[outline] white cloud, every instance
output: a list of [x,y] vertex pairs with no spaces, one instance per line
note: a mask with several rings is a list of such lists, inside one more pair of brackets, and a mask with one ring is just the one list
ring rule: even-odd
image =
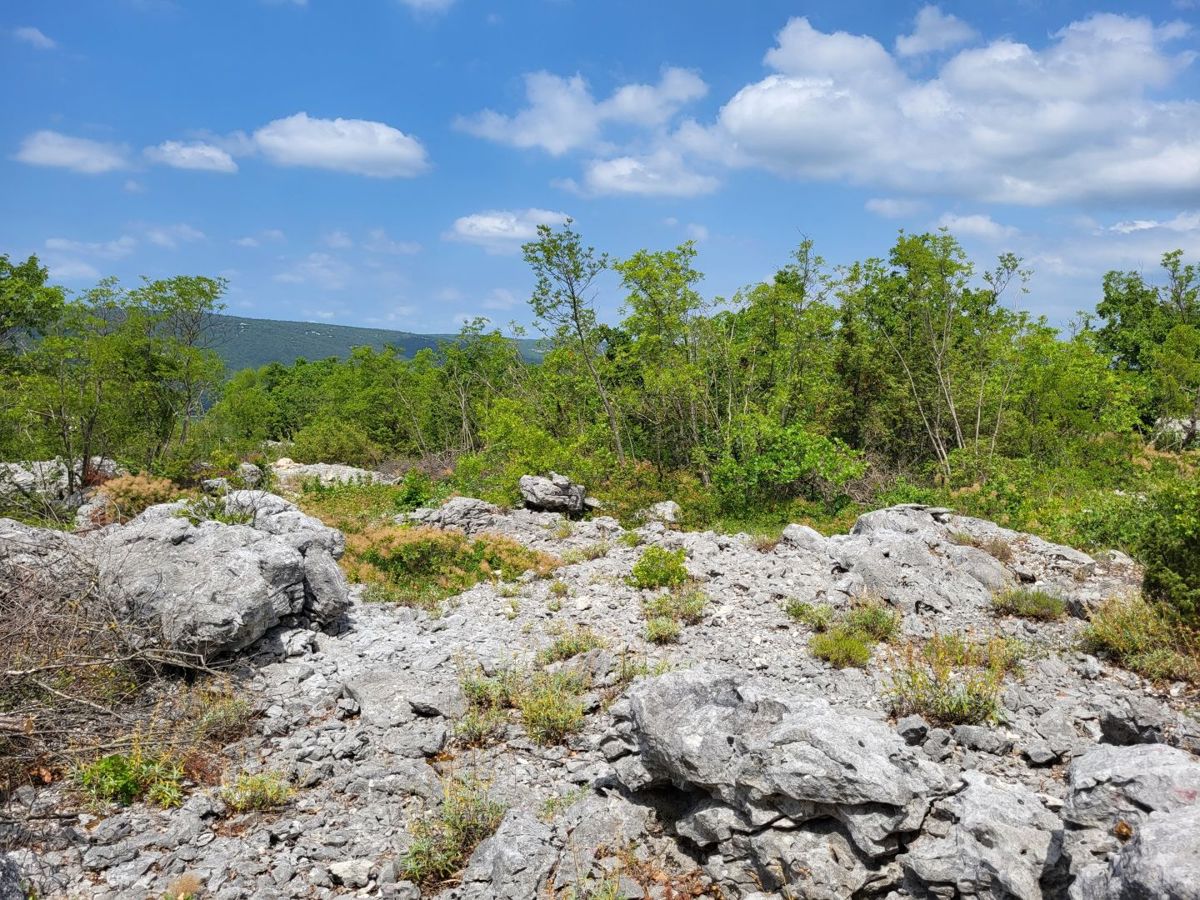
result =
[[146,158],[151,162],[180,169],[233,173],[238,171],[238,166],[228,152],[214,145],[199,141],[186,143],[177,141],[166,141],[156,146],[148,147],[143,151]]
[[14,38],[37,49],[49,50],[57,48],[57,43],[35,27],[28,26],[14,28],[12,34]]
[[869,198],[864,205],[866,210],[884,218],[902,218],[914,215],[923,210],[925,206],[923,202],[911,199],[891,198]]
[[256,248],[261,246],[266,243],[280,243],[285,242],[286,237],[283,231],[279,229],[265,229],[254,235],[249,235],[238,238],[233,241],[235,245],[247,248]]
[[19,161],[31,165],[62,168],[85,174],[100,174],[128,167],[127,150],[124,146],[65,135],[51,130],[43,130],[32,133],[24,139],[15,157]]
[[344,231],[336,230],[323,236],[322,240],[325,245],[333,249],[347,249],[354,246],[354,240]]
[[384,229],[371,229],[367,235],[367,239],[363,245],[366,250],[371,253],[394,255],[412,255],[420,252],[422,246],[416,242],[395,240],[389,237]]
[[345,287],[351,274],[350,268],[335,257],[325,253],[313,252],[289,269],[274,276],[276,282],[288,284],[312,284],[326,290],[339,290]]
[[59,253],[65,253],[95,257],[112,260],[127,257],[137,248],[137,240],[130,236],[126,235],[113,240],[98,242],[87,242],[64,238],[55,237],[47,239],[43,244],[48,251]]
[[509,310],[516,306],[521,302],[517,297],[515,293],[505,288],[497,288],[492,290],[486,295],[481,304],[484,309],[493,310]]
[[679,68],[665,68],[657,85],[627,83],[602,102],[595,100],[585,80],[577,74],[568,78],[543,71],[525,74],[526,107],[510,117],[489,109],[469,118],[460,118],[456,125],[472,134],[497,142],[521,148],[540,148],[555,156],[580,148],[594,145],[606,123],[651,127],[664,125],[686,104],[706,95],[707,85],[695,72]]
[[896,41],[896,53],[903,57],[915,56],[944,50],[973,40],[976,35],[975,29],[953,15],[942,13],[938,6],[926,5],[917,14],[913,33],[898,37]]
[[688,168],[678,154],[665,149],[643,156],[623,156],[611,159],[593,160],[586,165],[584,175],[584,193],[596,195],[621,194],[686,197],[710,193],[719,186],[719,181],[714,177],[697,173]]
[[56,281],[89,281],[99,279],[100,273],[95,267],[88,263],[79,260],[67,259],[47,262],[52,279]]
[[206,236],[203,232],[185,223],[164,226],[152,227],[145,231],[146,238],[149,242],[161,247],[169,249],[175,249],[182,243],[189,243],[204,240]]
[[568,217],[565,213],[533,208],[521,210],[489,210],[458,218],[444,235],[446,239],[475,244],[494,254],[517,252],[522,243],[535,239],[537,235],[537,226],[541,224],[556,225],[564,223]]
[[958,215],[951,213],[945,213],[939,218],[937,225],[948,229],[956,236],[972,237],[988,241],[994,241],[1013,237],[1018,234],[1018,229],[997,223],[989,216],[985,214]]
[[689,239],[699,242],[707,241],[710,235],[709,230],[705,225],[694,223],[689,223],[685,229]]
[[1136,220],[1117,222],[1106,230],[1124,235],[1142,231],[1157,230],[1180,233],[1200,231],[1200,212],[1181,212],[1172,219],[1163,221],[1157,220]]
[[1004,38],[957,52],[929,77],[908,76],[884,46],[869,36],[820,32],[803,18],[790,20],[765,58],[774,73],[737,91],[709,127],[685,122],[673,137],[680,152],[732,166],[756,166],[787,177],[869,184],[911,193],[935,193],[983,201],[1039,206],[1062,202],[1172,202],[1200,196],[1200,101],[1156,98],[1158,92],[1171,88],[1196,55],[1170,46],[1187,31],[1176,23],[1158,27],[1147,19],[1100,13],[1067,25],[1038,48]]
[[420,141],[384,123],[357,119],[328,119],[310,118],[304,111],[289,117],[275,120],[255,131],[252,137],[253,146],[276,165],[313,167],[376,177],[411,177],[425,172],[429,168],[426,152]]
[[433,14],[445,12],[454,4],[455,0],[399,0],[400,3],[417,13],[423,13]]

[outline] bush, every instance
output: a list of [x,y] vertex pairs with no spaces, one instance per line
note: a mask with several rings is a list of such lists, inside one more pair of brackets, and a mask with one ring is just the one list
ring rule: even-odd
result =
[[532,740],[545,746],[559,743],[582,727],[584,719],[584,705],[579,695],[582,685],[576,675],[537,673],[516,699],[516,704],[527,732]]
[[259,811],[275,808],[286,804],[293,794],[293,790],[282,775],[276,772],[265,772],[253,774],[242,773],[231,783],[224,786],[220,793],[222,800],[235,812]]
[[813,655],[828,662],[837,668],[856,667],[863,667],[869,662],[872,650],[870,640],[861,632],[845,625],[836,625],[828,630],[813,635],[809,642],[809,648]]
[[787,603],[785,608],[787,615],[794,620],[808,626],[817,632],[822,632],[827,630],[833,622],[834,616],[834,609],[827,605],[815,605],[794,599]]
[[182,802],[182,766],[165,755],[147,757],[137,751],[127,754],[113,754],[105,756],[81,768],[76,774],[76,780],[83,792],[94,800],[128,805],[138,799],[144,799],[164,808],[178,807]]
[[319,418],[297,431],[293,438],[292,457],[301,463],[337,463],[366,468],[373,466],[382,458],[382,451],[363,430],[350,423],[328,418]]
[[560,631],[550,647],[538,653],[538,660],[543,665],[554,662],[566,660],[591,650],[605,646],[605,641],[590,628],[582,626],[573,629]]
[[890,641],[898,632],[900,625],[900,615],[881,600],[865,600],[854,605],[845,617],[845,625],[850,629],[876,642]]
[[1016,670],[1024,651],[1018,642],[1002,638],[994,638],[984,643],[975,643],[960,635],[934,635],[919,651],[911,643],[893,667],[891,688],[888,695],[893,713],[898,716],[918,714],[937,725],[984,724],[998,720],[1000,715],[1000,692],[1005,675]]
[[151,506],[176,500],[182,492],[170,479],[145,474],[117,476],[105,482],[100,492],[105,502],[105,512],[108,522],[125,522],[135,517]]
[[630,581],[633,586],[640,589],[649,589],[680,586],[685,583],[688,577],[684,563],[685,551],[682,547],[674,551],[653,545],[646,548],[637,562],[633,566]]
[[678,640],[681,630],[681,626],[675,619],[665,616],[658,616],[648,619],[646,627],[646,640],[652,643],[659,644],[673,643]]
[[1140,556],[1145,567],[1143,588],[1147,598],[1176,614],[1184,625],[1200,629],[1200,482],[1188,486],[1179,486],[1161,491],[1153,497],[1150,521],[1142,541]]
[[1092,613],[1083,641],[1084,647],[1090,651],[1111,657],[1119,664],[1152,680],[1181,680],[1200,685],[1200,634],[1179,622],[1176,617],[1159,605],[1147,603],[1142,597],[1111,597]]
[[708,601],[707,593],[698,588],[679,590],[655,596],[645,602],[644,609],[647,618],[668,618],[684,624],[697,624],[703,619]]
[[477,846],[496,830],[506,811],[505,806],[491,799],[484,785],[476,779],[456,779],[447,784],[442,803],[437,812],[416,822],[412,828],[413,840],[401,861],[403,877],[424,886],[431,886],[450,879],[460,870]]
[[1030,619],[1050,621],[1063,618],[1066,612],[1066,604],[1062,599],[1043,591],[1015,589],[993,596],[993,607],[1001,614],[1014,615]]
[[484,580],[512,580],[530,569],[543,577],[559,564],[553,557],[528,549],[508,538],[486,534],[473,538],[458,532],[425,527],[382,526],[347,535],[347,549],[342,562],[352,579],[368,584],[383,584],[388,590],[377,597],[436,610],[440,600],[461,592]]

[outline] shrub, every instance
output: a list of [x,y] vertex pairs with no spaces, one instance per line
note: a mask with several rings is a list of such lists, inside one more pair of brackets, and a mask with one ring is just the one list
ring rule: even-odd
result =
[[618,540],[621,545],[628,548],[635,548],[641,545],[642,541],[641,536],[635,531],[630,530],[621,534]]
[[834,614],[833,608],[827,605],[815,605],[794,599],[787,603],[785,610],[788,616],[796,621],[807,625],[817,632],[822,632],[827,630],[833,622]]
[[486,534],[471,538],[461,533],[425,527],[411,528],[384,526],[365,530],[347,536],[347,548],[343,563],[352,579],[370,584],[383,583],[389,588],[391,600],[436,609],[440,600],[461,592],[482,581],[494,579],[511,580],[530,569],[541,575],[547,574],[559,563],[553,557],[528,549],[508,538]]
[[561,674],[536,673],[516,699],[516,704],[527,732],[536,743],[547,745],[558,743],[582,727],[584,719],[584,705],[579,695],[582,686],[577,676]]
[[494,708],[499,709],[515,707],[521,688],[520,679],[516,672],[506,669],[493,676],[487,676],[478,670],[460,677],[460,687],[469,704],[474,708],[481,709]]
[[661,644],[672,643],[678,640],[681,630],[680,624],[673,618],[665,616],[657,616],[649,619],[646,626],[646,640],[652,643]]
[[83,767],[76,773],[76,780],[83,792],[94,800],[127,805],[142,798],[164,808],[176,807],[182,804],[182,765],[165,755],[145,756],[137,750],[129,754],[109,754]]
[[105,514],[108,522],[125,522],[135,517],[149,507],[157,504],[170,502],[180,497],[181,491],[171,480],[146,474],[117,476],[105,482],[100,492],[105,502]]
[[353,424],[329,418],[319,418],[297,431],[293,438],[292,457],[301,463],[338,463],[361,467],[369,467],[376,464],[382,456],[382,451],[365,432]]
[[1194,482],[1189,486],[1176,486],[1161,491],[1153,497],[1150,523],[1143,537],[1140,556],[1145,567],[1143,589],[1147,598],[1175,613],[1184,625],[1200,629],[1200,483]]
[[920,650],[909,644],[894,667],[888,697],[895,715],[919,714],[937,725],[982,724],[996,721],[1000,716],[1000,693],[1005,675],[1016,670],[1023,652],[1021,645],[1011,639],[995,638],[983,643],[973,642],[961,635],[934,635]]
[[813,655],[828,662],[837,668],[856,667],[863,667],[869,662],[871,655],[871,644],[868,638],[862,633],[845,625],[836,625],[828,630],[813,635],[809,642],[809,648]]
[[293,790],[282,775],[276,772],[263,772],[254,774],[242,773],[231,783],[225,785],[220,792],[222,800],[233,810],[239,813],[272,809],[286,804],[293,794]]
[[227,743],[245,735],[250,728],[253,712],[250,703],[225,691],[206,691],[201,695],[199,708],[194,714],[196,736],[200,741],[222,743]]
[[1093,612],[1083,638],[1084,647],[1090,651],[1110,656],[1119,664],[1152,680],[1181,680],[1200,684],[1200,634],[1179,622],[1170,612],[1137,596],[1110,598]]
[[491,799],[485,786],[477,779],[456,779],[447,784],[441,806],[436,812],[417,821],[412,828],[413,840],[400,862],[404,878],[425,886],[429,886],[450,879],[459,871],[476,847],[496,830],[506,811],[505,806]]
[[994,596],[992,602],[997,612],[1037,620],[1060,620],[1066,613],[1066,604],[1062,599],[1043,591],[1033,590],[1013,589]]
[[256,516],[252,510],[237,509],[229,510],[224,497],[204,496],[189,501],[174,514],[180,517],[188,519],[194,526],[206,521],[214,521],[229,525],[251,524]]
[[685,583],[688,577],[684,564],[685,550],[681,548],[672,551],[658,546],[649,546],[643,552],[640,558],[633,566],[630,581],[633,586],[640,589],[648,589],[679,586]]
[[845,617],[845,626],[877,642],[890,641],[898,632],[900,625],[900,615],[881,600],[865,600],[854,605]]
[[698,587],[685,590],[678,590],[655,596],[645,602],[644,609],[647,618],[668,618],[684,624],[696,624],[702,621],[708,601],[708,595]]
[[567,584],[560,579],[556,579],[549,584],[549,591],[552,596],[560,598],[567,596],[569,590]]
[[566,660],[591,650],[605,646],[605,641],[591,629],[584,626],[580,626],[570,630],[563,630],[558,633],[550,647],[538,653],[538,659],[543,665],[554,662]]

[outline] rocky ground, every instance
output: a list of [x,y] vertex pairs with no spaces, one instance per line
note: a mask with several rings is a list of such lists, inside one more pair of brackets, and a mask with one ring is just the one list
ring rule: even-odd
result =
[[[179,809],[82,807],[68,785],[21,789],[0,823],[13,850],[0,859],[0,898],[21,872],[44,897],[163,897],[186,875],[212,897],[442,896],[447,898],[622,897],[1200,897],[1200,723],[1185,685],[1153,685],[1077,649],[1085,613],[1104,597],[1136,589],[1138,572],[1120,553],[1098,558],[938,509],[909,506],[870,512],[846,535],[829,538],[795,525],[772,547],[743,536],[680,532],[658,520],[637,529],[638,546],[613,519],[570,521],[555,513],[501,510],[463,497],[411,517],[430,526],[502,534],[567,561],[551,577],[477,586],[446,602],[441,613],[364,601],[361,586],[345,586],[329,568],[340,538],[271,495],[235,491],[225,503],[253,511],[249,523],[193,523],[152,510],[133,523],[80,539],[76,551],[124,573],[122,590],[150,606],[180,645],[237,649],[234,670],[260,715],[251,734],[224,750],[232,769],[283,772],[296,791],[280,811],[231,814],[215,788],[196,787]],[[889,689],[905,643],[948,632],[1020,638],[1026,658],[1004,683],[1000,724],[950,727],[890,714]],[[539,668],[586,676],[584,728],[559,745],[539,745],[510,711],[491,744],[466,747],[458,724],[469,711],[463,678]],[[442,804],[448,785],[479,779],[505,811],[497,832],[473,852],[460,879],[421,888],[401,877],[415,822]],[[835,669],[806,649],[812,631],[784,611],[795,600],[845,609],[869,594],[901,612],[903,637],[877,648],[868,667]],[[709,598],[701,619],[666,646],[646,642],[644,604],[654,595],[626,583],[634,564],[648,545],[685,549],[688,574]],[[1046,623],[996,615],[991,596],[1021,584],[1064,597],[1074,615]],[[238,612],[222,615],[220,590],[197,602],[196,555],[240,560],[241,569],[222,564]],[[604,645],[551,664],[538,655],[578,628],[590,629]],[[171,603],[150,602],[149,568],[166,553],[172,560]],[[12,555],[38,538],[11,525],[0,529],[0,549]],[[264,579],[274,602],[259,603],[254,578]],[[144,549],[147,571],[128,568]]]

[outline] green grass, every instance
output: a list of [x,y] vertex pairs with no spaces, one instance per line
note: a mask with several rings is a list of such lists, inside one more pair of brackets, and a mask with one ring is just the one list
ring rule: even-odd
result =
[[413,840],[401,860],[401,870],[404,878],[430,889],[452,878],[458,873],[477,846],[496,831],[506,811],[505,805],[491,799],[486,786],[476,778],[454,778],[447,783],[441,805],[436,811],[417,821],[411,828]]
[[1018,671],[1025,651],[1019,641],[999,637],[978,643],[960,634],[934,635],[920,648],[910,644],[893,664],[888,700],[895,715],[919,714],[932,724],[941,725],[994,723],[1001,718],[1000,697],[1005,677]]
[[677,590],[650,598],[643,604],[646,618],[669,618],[685,624],[696,624],[703,620],[708,601],[708,595],[698,587],[684,590]]
[[1044,591],[1034,590],[1014,589],[995,595],[992,601],[994,609],[1000,614],[1013,615],[1029,619],[1047,621],[1062,619],[1066,613],[1066,603],[1060,598]]
[[579,731],[584,724],[585,708],[580,695],[584,686],[578,677],[562,674],[549,674],[540,672],[535,674],[516,699],[516,705],[527,733],[534,742],[543,745],[551,745],[563,742],[568,736]]
[[790,599],[787,604],[785,610],[788,616],[795,621],[807,625],[815,631],[820,632],[826,631],[834,621],[834,609],[827,605],[815,605],[794,599]]
[[682,631],[681,625],[675,619],[664,616],[657,616],[647,620],[645,632],[646,640],[652,643],[659,644],[673,643],[677,641]]
[[882,601],[876,600],[867,600],[853,606],[846,615],[844,622],[847,627],[864,635],[877,642],[884,642],[892,640],[898,632],[901,624],[899,614]]
[[181,806],[183,798],[183,766],[166,755],[147,756],[135,751],[129,754],[112,754],[102,757],[79,769],[75,774],[76,782],[85,795],[95,801],[116,803],[127,805],[141,799],[164,808]]
[[223,786],[220,793],[222,799],[234,812],[264,811],[285,805],[291,798],[294,792],[283,775],[277,772],[241,773],[231,782]]
[[674,551],[653,545],[646,548],[632,568],[629,584],[640,589],[650,589],[682,586],[689,578],[684,564],[685,551],[682,547]]
[[1140,596],[1110,598],[1093,612],[1083,638],[1083,648],[1110,658],[1118,664],[1153,681],[1183,681],[1200,685],[1200,634],[1184,625],[1160,604],[1149,603]]
[[856,630],[843,625],[835,625],[827,630],[813,635],[809,642],[809,648],[813,655],[828,662],[836,668],[863,667],[869,662],[872,650],[872,643],[868,637]]
[[606,643],[602,638],[591,629],[584,626],[579,626],[572,629],[565,629],[559,632],[549,648],[542,651],[538,654],[538,661],[544,665],[559,661],[563,661],[597,648],[605,647]]

